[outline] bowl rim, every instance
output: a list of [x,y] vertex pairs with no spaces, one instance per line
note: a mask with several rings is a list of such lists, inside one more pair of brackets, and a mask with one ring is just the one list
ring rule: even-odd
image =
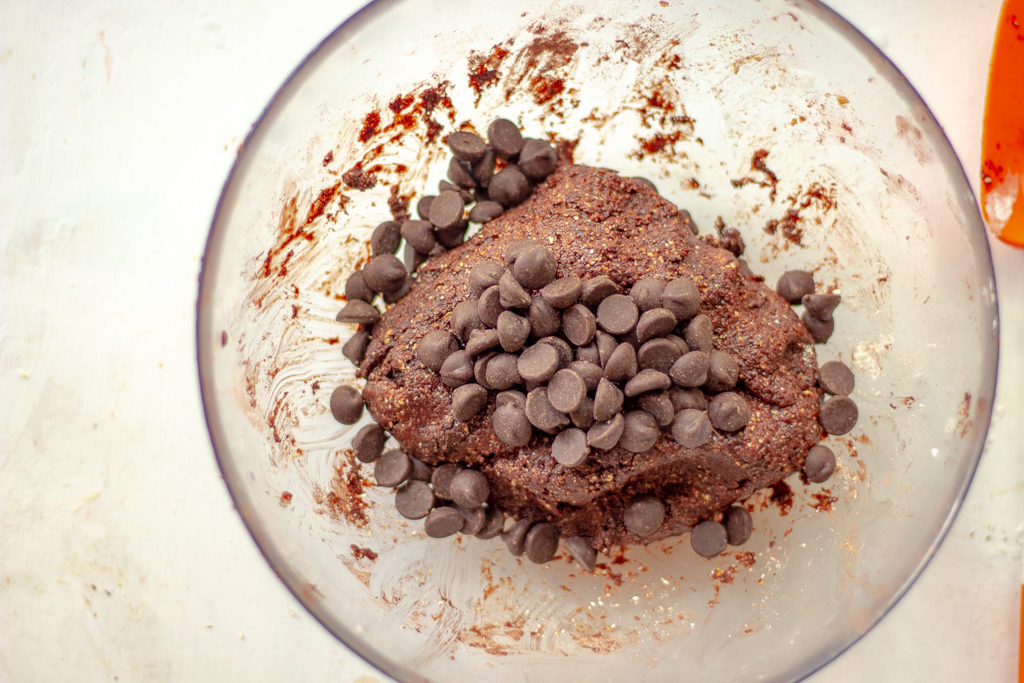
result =
[[[260,526],[239,482],[240,474],[229,459],[221,430],[209,368],[212,364],[211,349],[203,341],[214,338],[211,322],[204,312],[204,296],[212,285],[211,262],[220,250],[222,239],[217,230],[227,205],[236,191],[235,182],[247,167],[253,149],[258,148],[266,123],[302,84],[306,72],[324,60],[327,47],[344,40],[376,16],[389,10],[390,6],[417,0],[371,0],[326,35],[291,71],[252,124],[231,167],[215,205],[201,261],[196,302],[196,357],[203,416],[220,474],[247,531],[273,572],[308,613],[346,648],[385,675],[401,681],[428,681],[424,676],[392,660],[330,615],[317,600],[311,599],[306,581],[292,570],[287,560]],[[973,198],[967,216],[974,227],[966,237],[983,256],[979,261],[988,268],[992,288],[993,358],[982,380],[987,396],[996,396],[999,360],[999,307],[991,248],[975,194],[958,155],[930,108],[900,69],[863,32],[821,0],[791,0],[791,4],[811,14],[844,38],[852,47],[872,61],[878,73],[908,105],[919,107],[923,122],[932,132],[939,160],[957,184]],[[794,680],[804,680],[830,664],[875,629],[912,588],[934,558],[958,516],[985,449],[993,410],[990,402],[983,407],[984,424],[977,449],[950,508],[933,541],[913,570],[862,632],[821,653],[823,658]]]

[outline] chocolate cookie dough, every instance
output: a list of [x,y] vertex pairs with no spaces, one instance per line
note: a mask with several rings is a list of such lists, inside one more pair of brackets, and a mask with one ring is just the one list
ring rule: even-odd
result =
[[[552,523],[562,538],[587,538],[595,549],[650,541],[687,531],[756,491],[800,470],[807,452],[822,436],[813,338],[783,298],[744,273],[734,254],[694,238],[689,217],[645,184],[605,170],[563,164],[536,186],[527,199],[483,226],[478,236],[421,264],[413,288],[376,321],[359,372],[367,381],[362,395],[372,416],[397,439],[408,454],[432,466],[454,463],[482,472],[490,488],[489,502],[517,519]],[[510,445],[495,430],[526,435],[519,413],[531,411],[510,401],[497,416],[497,391],[488,392],[486,405],[471,415],[461,404],[453,413],[453,387],[473,381],[476,363],[465,351],[438,374],[436,355],[419,350],[424,341],[433,347],[441,331],[453,331],[465,342],[481,320],[460,303],[482,301],[493,286],[498,305],[531,322],[551,313],[571,342],[595,347],[574,361],[606,366],[617,350],[605,342],[603,358],[597,336],[637,324],[638,314],[658,307],[654,290],[661,289],[661,304],[680,319],[701,312],[679,333],[692,350],[727,353],[737,367],[718,368],[721,381],[745,403],[750,415],[737,431],[716,430],[700,446],[684,447],[654,421],[631,423],[630,438],[606,450],[591,447],[585,460],[571,467],[582,447],[575,442],[552,456],[553,437],[539,429]],[[534,376],[552,377],[575,359],[563,359],[557,337],[550,338],[555,355],[542,360],[544,343],[529,337],[517,366],[507,368],[511,387]],[[554,272],[543,253],[527,252],[517,275],[541,289],[533,297],[515,281],[492,284],[494,263],[517,269],[509,248],[525,237],[545,246],[554,258]],[[673,405],[669,375],[651,367],[633,370],[630,354],[620,353],[615,364],[618,375],[633,373],[634,391],[662,391]],[[641,536],[627,526],[623,513],[636,501],[650,497],[663,501],[666,513],[655,529]],[[579,384],[566,374],[552,402],[566,406],[589,403],[590,397],[579,400]],[[500,348],[482,354],[484,379],[501,374]],[[507,316],[505,346],[519,347],[518,321]],[[644,322],[645,337],[660,329],[659,313]],[[661,287],[682,278],[696,285],[696,294],[683,284]],[[574,277],[585,283],[578,294]],[[651,363],[662,357],[650,351]]]

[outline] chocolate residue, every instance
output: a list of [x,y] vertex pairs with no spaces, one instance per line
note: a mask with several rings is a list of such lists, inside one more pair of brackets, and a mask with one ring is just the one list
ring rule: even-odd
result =
[[350,547],[353,557],[358,560],[363,559],[374,561],[378,558],[378,553],[369,548],[361,547],[355,544],[351,544]]
[[363,126],[359,134],[359,140],[362,142],[367,142],[378,133],[378,128],[380,124],[380,117],[379,113],[375,111],[371,111],[365,115]]
[[281,493],[279,499],[279,505],[282,507],[288,507],[291,503],[293,499],[293,494],[286,490]]
[[377,182],[375,174],[364,171],[361,163],[357,163],[351,168],[342,174],[342,181],[349,187],[360,191],[364,191],[375,186]]
[[344,519],[351,524],[361,528],[366,526],[369,522],[366,511],[370,505],[362,498],[365,486],[372,486],[372,482],[361,479],[359,466],[351,449],[347,449],[341,453],[340,460],[330,484],[330,491],[325,494],[318,485],[314,490],[314,501],[323,507],[318,512],[325,512],[336,520]]
[[825,489],[821,492],[812,495],[816,502],[808,504],[813,508],[821,512],[829,512],[832,510],[832,506],[838,499],[838,497],[830,495],[831,491],[829,489]]
[[773,235],[779,232],[790,242],[800,246],[803,235],[803,231],[799,224],[800,218],[799,209],[789,208],[782,219],[772,219],[767,222],[764,228],[765,232]]
[[745,250],[745,244],[739,231],[733,227],[726,226],[722,217],[718,216],[715,222],[715,226],[718,237],[716,238],[711,235],[704,235],[700,237],[705,243],[725,249],[729,251],[739,258]]
[[511,40],[503,44],[494,45],[489,54],[477,53],[471,53],[469,59],[469,66],[468,81],[475,94],[475,102],[479,103],[483,88],[489,87],[499,82],[500,74],[498,69],[502,62],[511,52],[503,45],[511,45]]
[[751,170],[758,171],[765,175],[765,180],[759,180],[749,176],[731,180],[732,186],[738,188],[751,183],[770,188],[769,197],[771,202],[775,201],[777,194],[777,188],[778,178],[774,172],[765,165],[765,160],[770,153],[764,149],[759,149],[754,152],[751,161]]
[[325,155],[322,161],[322,166],[326,167],[333,161],[334,157],[333,151],[328,151]]
[[401,195],[399,185],[396,184],[391,186],[388,202],[389,209],[394,221],[401,223],[409,219],[409,215],[408,208],[413,194]]
[[792,508],[793,502],[792,490],[783,480],[771,485],[771,493],[769,497],[768,502],[776,504],[779,508],[781,515],[786,516]]

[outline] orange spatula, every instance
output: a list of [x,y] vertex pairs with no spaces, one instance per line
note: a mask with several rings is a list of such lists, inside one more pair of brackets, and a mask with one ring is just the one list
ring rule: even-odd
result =
[[990,229],[1003,241],[1016,246],[1024,246],[1024,0],[1005,0],[996,33],[991,62],[982,139],[982,175],[981,194],[983,215]]

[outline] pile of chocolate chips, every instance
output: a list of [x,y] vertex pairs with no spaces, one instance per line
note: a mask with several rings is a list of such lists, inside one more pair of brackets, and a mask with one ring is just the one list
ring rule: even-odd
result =
[[[522,239],[509,247],[502,262],[480,262],[469,274],[470,299],[453,308],[449,330],[434,330],[419,341],[416,357],[452,390],[452,415],[465,422],[483,410],[493,392],[496,408],[490,420],[498,439],[514,447],[526,446],[538,431],[551,441],[553,459],[566,468],[581,465],[593,449],[606,450],[618,446],[637,454],[651,449],[665,428],[682,447],[699,448],[715,433],[743,430],[751,415],[744,398],[734,390],[740,368],[729,354],[713,348],[712,321],[700,311],[700,293],[690,278],[638,280],[625,295],[611,278],[556,278],[556,259],[546,245]],[[346,303],[336,320],[360,325],[342,352],[357,366],[362,360],[380,311],[372,304],[378,293],[390,305],[408,294],[417,268],[428,258],[461,244],[470,221],[485,223],[529,197],[534,183],[554,171],[558,153],[543,140],[524,139],[512,122],[498,118],[488,129],[488,141],[468,131],[453,132],[446,140],[454,155],[438,194],[421,198],[416,207],[421,220],[381,223],[370,236],[371,260],[346,281]],[[368,424],[352,440],[357,459],[373,465],[378,486],[396,487],[395,507],[406,519],[424,519],[424,532],[438,538],[460,533],[486,539],[501,535],[511,552],[541,564],[551,560],[561,539],[554,524],[521,519],[505,530],[505,513],[489,502],[489,483],[481,472],[452,463],[432,467],[398,448],[384,451],[387,434],[378,424]],[[790,303],[804,305],[803,322],[816,342],[824,343],[835,329],[832,313],[840,301],[837,294],[815,294],[812,275],[804,271],[789,271],[780,278],[776,291]],[[826,433],[843,435],[856,425],[857,408],[847,395],[853,390],[853,375],[845,365],[834,360],[820,367],[820,386],[832,396],[822,403],[819,419]],[[691,546],[703,557],[717,556],[728,544],[741,545],[752,535],[752,516],[736,504],[723,512],[721,521],[704,520],[691,531]],[[666,516],[665,503],[654,496],[641,496],[624,509],[623,524],[642,538],[656,531]],[[363,401],[357,389],[342,385],[331,394],[330,412],[342,424],[354,424],[362,417]],[[837,466],[832,451],[819,443],[809,451],[803,469],[808,482],[824,482]],[[565,548],[588,572],[595,568],[596,551],[586,537],[565,538]],[[393,255],[405,239],[405,265]]]
[[450,318],[451,331],[434,330],[421,339],[415,351],[421,363],[439,374],[443,383],[453,389],[452,410],[455,420],[466,421],[487,405],[490,392],[496,392],[492,426],[500,441],[517,448],[528,444],[536,431],[552,436],[552,455],[559,464],[572,468],[584,462],[592,449],[606,450],[619,446],[633,453],[651,450],[663,429],[669,429],[678,444],[692,449],[706,443],[714,429],[730,433],[744,428],[751,414],[744,398],[733,390],[738,380],[739,364],[725,352],[713,349],[712,321],[700,311],[700,293],[692,280],[682,277],[666,282],[650,278],[640,279],[626,295],[608,276],[556,278],[556,259],[547,247],[532,240],[520,240],[509,246],[502,263],[487,261],[477,264],[468,275],[472,299],[455,305]]

